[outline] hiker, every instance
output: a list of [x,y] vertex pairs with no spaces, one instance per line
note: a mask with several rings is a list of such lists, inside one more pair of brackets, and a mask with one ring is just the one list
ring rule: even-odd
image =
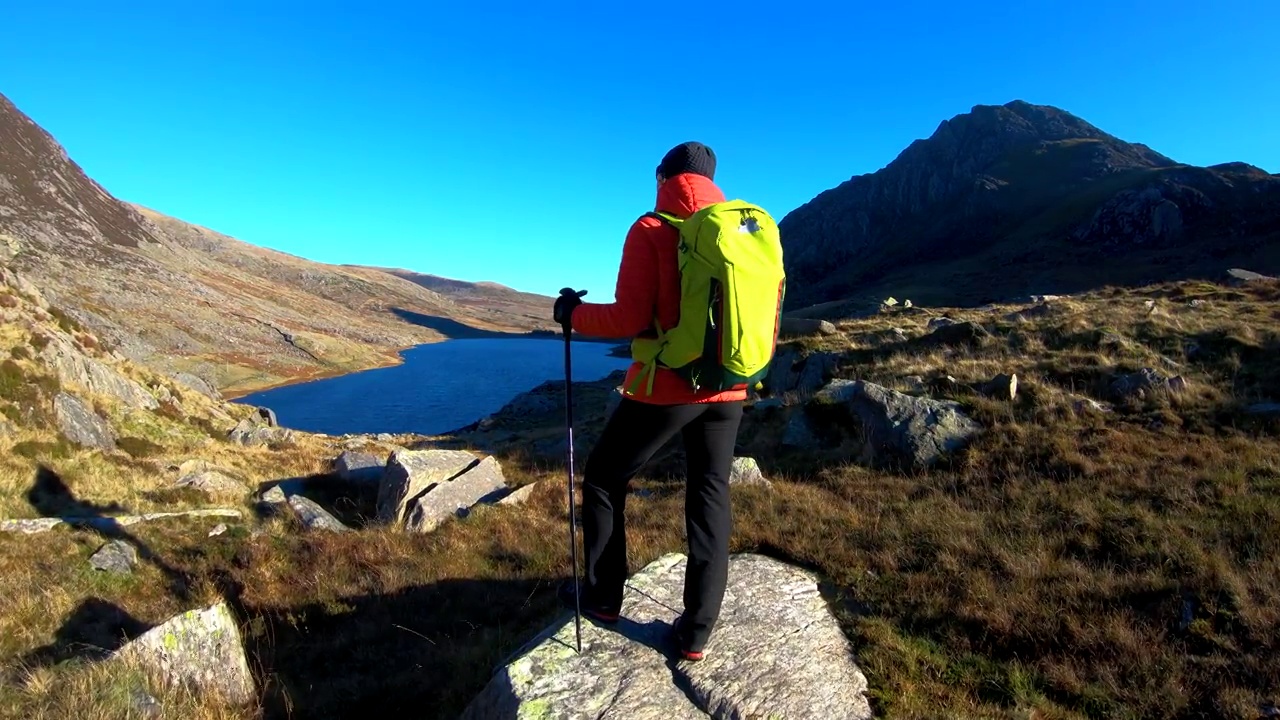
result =
[[[699,661],[718,617],[726,587],[731,525],[729,479],[748,384],[722,390],[698,389],[675,371],[640,359],[633,341],[633,358],[623,387],[627,389],[586,461],[583,485],[583,529],[586,565],[579,600],[583,614],[608,625],[618,620],[628,570],[624,513],[628,482],[674,434],[681,432],[687,458],[686,518],[688,558],[684,589],[684,613],[676,623],[675,638],[682,658]],[[682,241],[676,228],[648,213],[633,223],[625,238],[613,303],[585,303],[568,288],[554,306],[554,318],[565,330],[611,339],[656,337],[655,319],[665,332],[678,324],[681,307],[681,279],[677,253]],[[715,182],[716,156],[708,146],[693,141],[672,147],[656,168],[657,194],[655,211],[682,219],[707,206],[727,199]],[[574,608],[574,584],[572,579],[561,588],[561,601]]]

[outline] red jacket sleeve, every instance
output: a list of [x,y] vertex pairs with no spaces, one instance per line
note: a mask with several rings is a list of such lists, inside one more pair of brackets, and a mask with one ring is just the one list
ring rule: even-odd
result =
[[617,278],[614,303],[583,303],[576,308],[572,316],[572,328],[584,335],[614,339],[631,338],[653,327],[657,303],[659,280],[658,256],[653,243],[653,232],[660,226],[657,220],[643,218],[632,225],[626,237]]

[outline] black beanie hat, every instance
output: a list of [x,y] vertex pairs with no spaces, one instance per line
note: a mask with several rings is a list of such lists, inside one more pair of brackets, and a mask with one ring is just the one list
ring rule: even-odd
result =
[[716,167],[716,157],[710,147],[698,142],[686,142],[672,148],[663,158],[656,171],[667,179],[682,173],[695,173],[713,180]]

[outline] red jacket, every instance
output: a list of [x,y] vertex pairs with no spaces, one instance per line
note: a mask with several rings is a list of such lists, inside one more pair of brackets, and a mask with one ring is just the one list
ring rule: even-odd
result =
[[[617,339],[630,339],[652,328],[655,316],[665,331],[679,323],[680,281],[677,260],[678,232],[652,217],[641,217],[631,227],[625,239],[613,303],[582,303],[572,314],[572,328],[584,335]],[[668,179],[658,190],[655,210],[686,218],[703,207],[726,199],[721,190],[708,178],[695,174],[681,174]],[[746,389],[722,391],[693,390],[689,383],[669,369],[656,369],[652,395],[646,395],[643,385],[631,398],[638,401],[664,405],[745,400],[747,393]],[[629,385],[642,370],[642,364],[634,361],[628,370],[625,383]]]

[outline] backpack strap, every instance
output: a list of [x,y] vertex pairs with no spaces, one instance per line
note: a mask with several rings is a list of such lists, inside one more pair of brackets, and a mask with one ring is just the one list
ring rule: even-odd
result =
[[646,213],[641,217],[651,217],[656,219],[663,223],[678,229],[684,220],[674,215],[655,211]]

